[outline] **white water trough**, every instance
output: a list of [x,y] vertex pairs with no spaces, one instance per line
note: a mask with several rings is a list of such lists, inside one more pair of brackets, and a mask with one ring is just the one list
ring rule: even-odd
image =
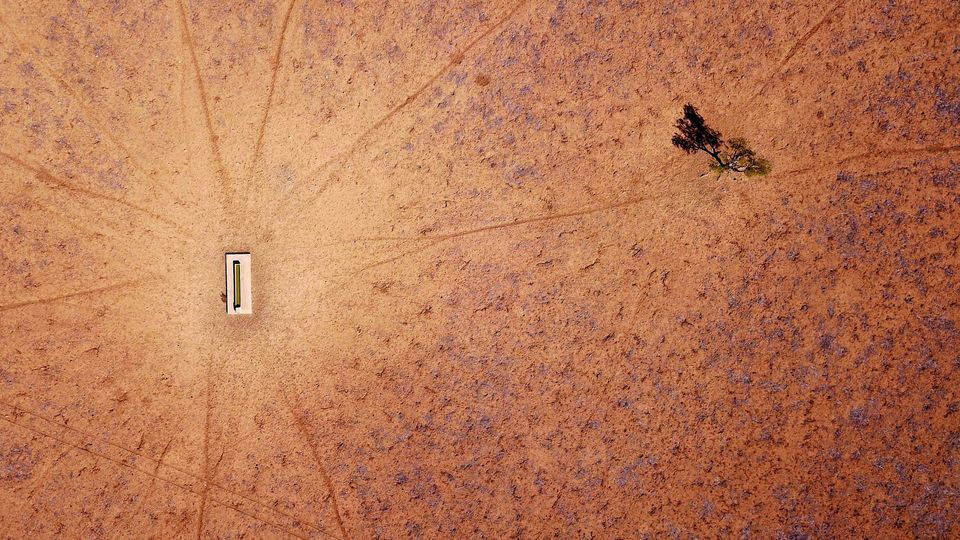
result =
[[251,257],[250,253],[226,253],[225,258],[226,290],[226,307],[227,313],[232,315],[243,314],[252,314],[252,298]]

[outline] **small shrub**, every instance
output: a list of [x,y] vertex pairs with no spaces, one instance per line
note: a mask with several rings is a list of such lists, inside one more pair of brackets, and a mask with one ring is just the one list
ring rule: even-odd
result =
[[732,138],[724,143],[721,133],[707,126],[703,118],[692,104],[686,104],[683,109],[684,115],[676,121],[675,127],[678,131],[672,138],[672,144],[690,155],[701,150],[711,156],[714,160],[710,167],[718,176],[728,171],[744,173],[747,177],[767,175],[772,169],[769,161],[757,155],[744,138]]

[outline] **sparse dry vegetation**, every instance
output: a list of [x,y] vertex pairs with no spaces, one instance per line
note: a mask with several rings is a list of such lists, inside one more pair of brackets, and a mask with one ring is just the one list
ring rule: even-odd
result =
[[[0,14],[0,538],[163,538],[434,539],[457,538],[960,538],[960,49],[958,0],[789,2],[493,1],[312,2],[303,0],[138,1],[3,0]],[[255,314],[226,316],[224,252],[251,251]],[[669,143],[687,100],[701,109],[683,119],[679,152]],[[770,169],[756,154],[776,160],[776,182],[754,176]]]

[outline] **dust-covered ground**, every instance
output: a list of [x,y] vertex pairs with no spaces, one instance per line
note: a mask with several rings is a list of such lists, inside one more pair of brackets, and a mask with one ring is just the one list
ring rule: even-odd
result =
[[[11,0],[0,4],[0,530],[5,537],[400,538],[871,538],[960,537],[960,5],[953,1],[522,1]],[[775,167],[767,178],[707,175],[707,157],[686,155],[670,145],[674,122],[688,100],[724,135],[746,137]],[[224,314],[224,252],[252,252],[254,316]]]

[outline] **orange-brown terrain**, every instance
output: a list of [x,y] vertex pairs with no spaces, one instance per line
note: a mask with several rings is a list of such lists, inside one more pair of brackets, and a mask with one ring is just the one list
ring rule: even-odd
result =
[[[960,4],[952,0],[595,1],[5,0],[0,8],[0,531],[8,538],[828,538],[960,538]],[[670,144],[675,122],[688,101],[727,137],[745,137],[774,167],[767,177],[708,174],[706,154],[686,155]],[[254,315],[227,316],[224,307],[224,252],[252,252]]]

